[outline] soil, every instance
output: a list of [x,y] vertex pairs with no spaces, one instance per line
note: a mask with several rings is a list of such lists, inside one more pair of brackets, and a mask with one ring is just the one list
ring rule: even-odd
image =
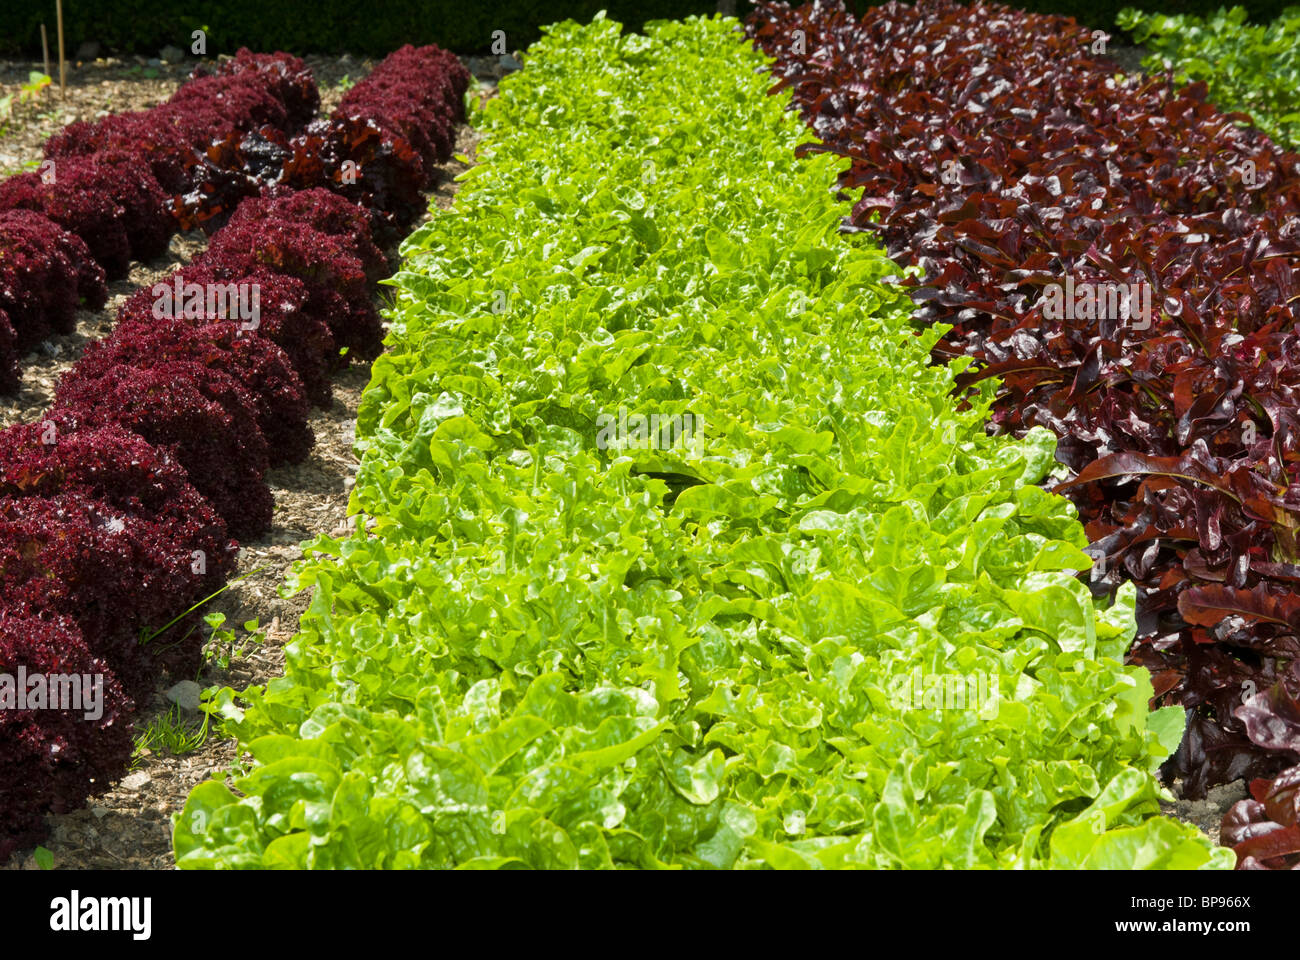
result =
[[1124,73],[1144,73],[1141,64],[1143,59],[1150,55],[1150,51],[1142,45],[1134,46],[1111,43],[1109,57],[1116,62]]
[[[207,606],[226,617],[225,629],[236,632],[234,642],[208,642],[204,667],[196,680],[201,688],[230,686],[238,690],[284,675],[284,644],[296,634],[299,617],[310,603],[310,593],[284,598],[279,591],[292,564],[302,557],[301,544],[321,534],[343,535],[348,531],[347,502],[359,462],[353,450],[358,402],[369,380],[369,366],[356,364],[336,376],[331,408],[313,410],[310,422],[317,442],[307,462],[270,471],[267,475],[276,503],[272,530],[264,537],[242,544],[237,582]],[[174,869],[170,827],[193,787],[211,777],[223,778],[238,760],[235,741],[214,731],[198,748],[177,755],[161,744],[140,750],[133,771],[80,811],[48,817],[50,833],[43,845],[52,853],[54,869]],[[141,287],[162,280],[205,248],[205,238],[196,232],[175,237],[166,256],[148,264],[134,264],[129,278],[110,286],[110,301],[102,311],[81,311],[75,334],[54,339],[23,360],[23,389],[16,397],[0,397],[0,427],[39,418],[49,404],[60,375],[76,361],[87,342],[110,332],[119,304]],[[154,79],[120,63],[99,61],[70,76],[67,113],[34,114],[0,141],[0,168],[37,161],[44,140],[69,120],[95,116],[95,110],[145,109],[170,93],[190,69],[161,67]],[[199,731],[202,714],[173,703],[167,693],[176,683],[193,677],[166,677],[157,684],[153,702],[137,715],[136,736],[164,717],[177,716],[187,731]],[[350,71],[354,79],[371,66],[340,58],[307,57],[321,85],[323,112],[336,104],[344,89],[337,81]],[[441,210],[450,207],[459,184],[453,179],[469,167],[455,159],[439,167],[439,183],[430,200]],[[481,62],[472,64],[483,78],[480,97],[494,96],[499,67]],[[458,129],[455,153],[474,158],[479,135],[468,127]],[[17,852],[1,870],[38,869],[32,850]],[[0,84],[26,75],[26,65],[0,64]],[[260,627],[251,635],[241,625],[254,619]],[[386,251],[394,267],[399,260],[396,248]]]
[[1205,799],[1189,800],[1181,796],[1181,781],[1177,781],[1170,787],[1177,800],[1172,804],[1161,802],[1161,808],[1165,814],[1197,827],[1217,844],[1219,840],[1221,824],[1224,816],[1237,801],[1247,799],[1249,795],[1247,782],[1242,779],[1210,788]]

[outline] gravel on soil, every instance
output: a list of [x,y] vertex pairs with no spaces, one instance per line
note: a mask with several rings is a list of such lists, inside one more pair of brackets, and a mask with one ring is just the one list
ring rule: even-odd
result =
[[1220,830],[1223,817],[1236,802],[1249,797],[1247,783],[1243,778],[1235,781],[1210,788],[1205,799],[1191,800],[1181,797],[1181,781],[1176,782],[1171,789],[1177,799],[1173,804],[1161,802],[1162,812],[1177,819],[1195,825],[1217,844],[1220,839]]

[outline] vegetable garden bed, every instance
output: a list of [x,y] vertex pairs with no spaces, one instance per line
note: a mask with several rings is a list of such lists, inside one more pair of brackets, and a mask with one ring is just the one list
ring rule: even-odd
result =
[[[47,142],[45,167],[0,181],[0,390],[20,391],[33,346],[61,342],[77,351],[39,415],[0,430],[0,671],[102,675],[101,715],[0,702],[0,860],[39,841],[50,821],[109,789],[127,769],[138,706],[199,666],[205,612],[239,608],[238,574],[276,545],[274,485],[313,454],[313,426],[350,416],[332,394],[341,374],[360,387],[346,515],[294,526],[311,537],[283,583],[283,676],[206,673],[205,711],[227,740],[221,763],[191,770],[171,838],[180,869],[560,868],[1289,869],[1300,867],[1300,562],[1296,393],[1300,156],[1290,151],[1297,88],[1259,89],[1260,51],[1282,51],[1300,19],[1252,28],[1236,13],[1197,23],[1126,11],[1119,20],[1152,48],[1141,73],[1122,73],[1099,31],[994,4],[920,0],[849,13],[841,3],[760,3],[743,23],[720,17],[651,23],[638,35],[605,18],[552,25],[490,101],[467,95],[468,71],[437,47],[399,49],[320,116],[316,81],[297,57],[245,52],[196,73],[157,108],[72,124]],[[116,303],[103,340],[58,340],[172,243],[185,230],[194,256]],[[468,102],[477,164],[453,168],[451,158]],[[455,201],[421,220],[446,171],[460,170]]]
[[[984,364],[960,383],[1001,378],[993,424],[1002,433],[1043,425],[1059,435],[1065,484],[1093,540],[1093,591],[1105,596],[1123,581],[1138,583],[1138,641],[1129,657],[1153,670],[1158,702],[1186,707],[1189,728],[1169,766],[1193,798],[1222,782],[1252,777],[1254,798],[1233,808],[1228,836],[1247,866],[1291,867],[1300,851],[1292,784],[1300,775],[1300,680],[1292,610],[1297,579],[1294,492],[1293,312],[1299,158],[1206,103],[1204,84],[1183,88],[1152,78],[1116,78],[1108,64],[1089,55],[1091,34],[1067,20],[963,8],[946,0],[926,0],[911,8],[888,3],[857,20],[832,8],[765,6],[755,23],[755,37],[778,54],[777,66],[825,148],[853,159],[840,184],[864,189],[849,224],[879,234],[895,257],[922,267],[915,294],[920,322],[952,324],[935,356],[975,356]],[[1063,316],[1049,294],[1088,289]],[[1100,290],[1120,287],[1123,310],[1106,309]],[[899,49],[928,53],[924,61],[898,57]],[[831,55],[807,57],[801,44]]]
[[[912,335],[896,268],[875,248],[838,239],[839,210],[825,189],[834,161],[795,159],[801,137],[725,24],[695,21],[620,39],[616,25],[599,20],[587,28],[557,27],[486,111],[484,152],[455,208],[407,240],[387,353],[377,361],[358,424],[365,453],[354,496],[369,533],[316,543],[296,583],[317,588],[281,685],[251,695],[235,730],[257,762],[232,790],[214,781],[195,790],[176,827],[180,867],[829,866],[1223,866],[1227,853],[1159,814],[1153,769],[1176,744],[1182,711],[1147,714],[1147,673],[1119,662],[1131,632],[1124,603],[1101,611],[1071,571],[1087,565],[1083,534],[1065,502],[1033,486],[1051,463],[1046,431],[1021,444],[984,435],[985,400],[959,412],[948,398],[953,372],[927,365],[927,342]],[[1006,697],[990,710],[934,709],[934,676],[976,681],[958,696]],[[666,444],[638,416],[702,431]]]

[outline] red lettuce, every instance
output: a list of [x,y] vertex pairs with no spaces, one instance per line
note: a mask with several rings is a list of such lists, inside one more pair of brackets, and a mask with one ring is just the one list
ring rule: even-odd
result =
[[136,433],[153,445],[162,447],[184,467],[193,486],[208,499],[235,539],[251,539],[270,529],[273,503],[263,476],[268,465],[268,450],[246,390],[230,376],[192,363],[171,363],[148,369],[116,365],[96,379],[65,378],[56,392],[55,418],[64,418],[78,429],[115,424]]
[[0,671],[17,681],[20,669],[27,676],[78,675],[100,680],[99,710],[0,709],[0,827],[0,863],[17,850],[42,839],[46,813],[66,813],[81,807],[88,798],[104,791],[127,770],[133,749],[130,701],[107,664],[90,653],[76,624],[66,618],[38,614],[7,598],[0,601]]

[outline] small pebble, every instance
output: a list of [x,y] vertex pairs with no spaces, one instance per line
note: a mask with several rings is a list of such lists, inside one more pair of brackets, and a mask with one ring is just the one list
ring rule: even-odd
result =
[[197,711],[199,708],[202,689],[198,683],[190,680],[186,680],[178,683],[167,690],[165,695],[169,701],[178,705],[184,710]]
[[148,773],[140,770],[130,774],[120,782],[120,786],[124,789],[134,791],[141,790],[151,782],[151,778]]

